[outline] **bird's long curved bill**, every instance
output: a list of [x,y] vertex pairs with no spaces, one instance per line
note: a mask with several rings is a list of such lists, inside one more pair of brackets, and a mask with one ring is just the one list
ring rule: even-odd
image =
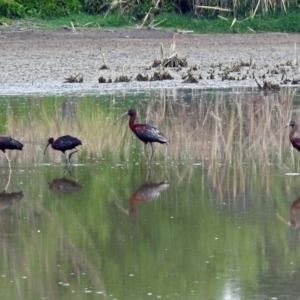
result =
[[117,121],[123,117],[124,116],[129,114],[127,112],[121,115],[115,120],[114,124],[116,124]]
[[290,222],[286,220],[277,213],[276,212],[277,217],[284,223],[289,226],[291,226],[291,223]]
[[44,155],[45,155],[47,149],[50,144],[49,142],[46,147],[45,146]]
[[280,131],[286,127],[290,126],[288,125],[290,124],[287,124],[285,125],[279,129],[278,130],[276,133],[276,135],[277,135],[279,131]]

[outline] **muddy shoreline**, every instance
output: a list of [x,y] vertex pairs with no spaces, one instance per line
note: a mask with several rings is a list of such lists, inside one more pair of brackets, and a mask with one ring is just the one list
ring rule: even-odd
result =
[[[200,35],[169,30],[139,29],[84,30],[75,32],[62,29],[51,31],[6,31],[2,30],[0,36],[0,95],[51,94],[74,93],[78,94],[93,93],[104,93],[118,89],[173,88],[213,88],[241,86],[249,86],[258,87],[254,77],[261,83],[265,81],[277,85],[299,85],[300,74],[298,68],[298,46],[300,42],[300,34],[269,33],[247,34],[220,34],[212,35],[206,34]],[[151,68],[153,61],[162,59],[161,46],[163,44],[163,57],[169,57],[176,52],[179,58],[185,58],[188,63],[188,67],[163,68],[159,67]],[[137,81],[135,77],[139,74],[151,78],[154,72],[167,72],[175,79],[156,81]],[[65,79],[77,75],[83,76],[83,83],[64,83]],[[114,82],[123,74],[132,80],[128,82]],[[184,82],[188,74],[197,79],[197,83]],[[99,76],[112,81],[111,83],[98,83]],[[176,32],[175,50],[170,50]],[[104,62],[109,69],[100,69]]]

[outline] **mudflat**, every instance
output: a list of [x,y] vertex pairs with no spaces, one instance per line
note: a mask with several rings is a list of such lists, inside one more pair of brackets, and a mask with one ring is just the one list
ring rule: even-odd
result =
[[[55,30],[2,30],[0,34],[0,95],[26,94],[73,93],[99,92],[116,89],[159,88],[189,87],[196,88],[242,86],[258,86],[257,82],[261,84],[268,82],[275,85],[299,85],[300,80],[298,46],[300,42],[300,34],[270,33],[240,34],[197,34],[174,30],[167,30],[124,28],[120,29],[80,30],[74,32],[65,29]],[[172,67],[166,67],[162,64],[153,67],[153,61],[166,61],[169,57],[172,61],[176,56],[177,62],[183,60],[187,65],[176,65]],[[170,75],[174,79],[162,80],[155,80],[154,73]],[[67,83],[65,78],[75,77],[82,78],[82,83]],[[137,80],[138,74],[148,80],[144,81]],[[130,81],[124,82],[118,79],[126,77]],[[99,84],[99,78],[107,82]],[[108,69],[102,69],[103,65],[107,65]]]

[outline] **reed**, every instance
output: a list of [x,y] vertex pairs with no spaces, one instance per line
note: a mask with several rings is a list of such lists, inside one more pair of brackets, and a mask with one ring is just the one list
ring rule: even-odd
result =
[[[171,91],[162,89],[158,95],[144,105],[140,105],[139,115],[137,121],[141,123],[146,122],[152,124],[158,128],[170,139],[170,143],[167,147],[156,144],[157,158],[176,160],[211,161],[213,166],[219,162],[230,165],[238,159],[242,162],[254,162],[264,168],[277,156],[282,160],[289,147],[286,137],[287,133],[283,131],[277,137],[275,134],[280,125],[286,123],[290,117],[290,108],[294,100],[295,89],[283,89],[276,93],[265,96],[263,92],[259,93],[244,92],[237,87],[232,94],[222,90],[212,94],[203,93],[194,89],[189,97],[189,104],[185,103],[180,100],[181,95],[175,90]],[[131,149],[135,148],[142,152],[143,145],[131,132],[126,118],[114,124],[116,116],[125,109],[112,109],[104,110],[91,102],[87,105],[80,99],[69,104],[57,102],[50,114],[42,104],[39,108],[41,117],[27,116],[16,119],[8,107],[8,127],[11,135],[25,143],[24,156],[14,153],[20,158],[28,162],[33,159],[37,161],[43,160],[43,149],[49,137],[56,137],[66,134],[71,134],[83,140],[82,152],[88,157],[100,157],[105,153],[109,153],[118,161],[122,155],[129,160],[133,154]],[[109,102],[112,108],[117,105],[112,97]],[[61,155],[51,150],[52,155],[60,159]],[[66,113],[61,111],[67,104]]]
[[[199,90],[192,90],[188,93],[177,90],[162,89],[151,99],[135,105],[139,113],[137,121],[141,123],[147,122],[159,128],[171,141],[167,146],[158,144],[154,145],[156,152],[153,160],[163,165],[184,163],[185,167],[181,172],[175,172],[179,182],[191,178],[197,164],[201,166],[219,195],[232,194],[237,197],[245,192],[249,185],[246,181],[246,174],[265,174],[264,181],[269,182],[268,177],[272,169],[278,168],[285,172],[296,172],[295,166],[300,162],[298,153],[291,147],[288,138],[288,129],[281,131],[276,135],[277,130],[293,117],[297,122],[297,111],[291,110],[297,89],[284,88],[275,93],[257,92],[256,88],[236,88],[231,91],[217,91],[210,93]],[[42,103],[39,107],[40,116],[27,116],[16,118],[8,107],[8,127],[12,136],[24,142],[23,154],[12,150],[9,154],[13,161],[26,165],[33,162],[40,163],[47,161],[54,163],[63,163],[64,157],[60,152],[49,149],[49,158],[44,158],[43,151],[49,136],[57,137],[64,134],[71,134],[81,139],[83,144],[73,159],[87,164],[97,162],[104,158],[116,163],[146,163],[146,152],[142,142],[138,140],[130,130],[128,124],[128,119],[124,118],[115,124],[116,117],[127,110],[131,104],[124,105],[111,96],[105,109],[92,99],[79,99],[69,103],[66,115],[62,114],[62,106],[67,106],[58,100],[50,114]],[[131,94],[124,93],[124,101],[131,98]]]

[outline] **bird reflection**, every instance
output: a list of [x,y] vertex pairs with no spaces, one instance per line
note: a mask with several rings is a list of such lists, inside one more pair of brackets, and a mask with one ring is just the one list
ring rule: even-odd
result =
[[5,209],[9,207],[15,203],[20,201],[24,196],[22,191],[18,192],[12,192],[8,193],[7,190],[10,184],[11,180],[11,168],[9,173],[8,180],[8,181],[4,189],[0,194],[0,211]]
[[15,192],[7,193],[5,189],[1,194],[0,192],[0,211],[5,209],[9,207],[15,203],[20,201],[24,196],[22,191],[18,192]]
[[53,191],[57,191],[61,193],[68,194],[74,193],[80,191],[82,188],[82,186],[75,181],[73,180],[68,179],[64,177],[58,179],[54,179],[50,184],[49,182],[49,189]]
[[297,211],[299,211],[300,207],[300,197],[298,197],[292,204],[290,207],[290,223],[293,228],[295,228],[295,229],[299,227],[299,221],[297,217]]
[[300,197],[298,197],[298,198],[294,200],[290,207],[290,221],[288,221],[286,220],[277,213],[277,217],[282,221],[289,226],[290,226],[295,229],[299,228],[300,223],[298,217],[297,218],[297,213],[300,209]]
[[132,195],[130,198],[129,202],[130,208],[129,210],[124,209],[120,204],[115,201],[115,205],[124,212],[128,214],[133,216],[137,215],[138,211],[137,207],[138,203],[143,202],[149,202],[155,200],[160,196],[162,192],[169,188],[169,184],[166,180],[158,183],[152,183],[146,182],[139,187]]

